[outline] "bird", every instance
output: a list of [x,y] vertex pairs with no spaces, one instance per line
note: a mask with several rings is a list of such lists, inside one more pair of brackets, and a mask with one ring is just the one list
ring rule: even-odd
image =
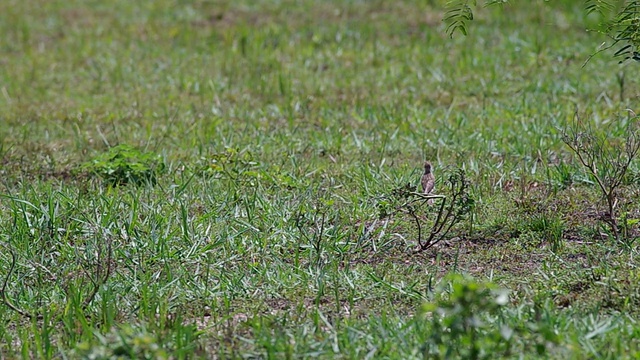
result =
[[[424,166],[424,172],[422,176],[421,181],[423,189],[423,194],[431,194],[435,187],[435,178],[432,172],[432,166],[429,161],[425,161]],[[433,203],[432,199],[429,199],[430,203]]]

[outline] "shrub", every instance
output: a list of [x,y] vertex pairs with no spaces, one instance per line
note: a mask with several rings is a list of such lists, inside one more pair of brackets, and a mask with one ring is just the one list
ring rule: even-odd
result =
[[101,177],[107,184],[117,186],[131,183],[137,185],[148,183],[155,184],[157,180],[158,173],[164,170],[164,164],[159,155],[149,152],[143,152],[131,146],[122,144],[111,148],[106,152],[83,164],[80,169]]
[[[583,120],[576,114],[574,123],[563,130],[563,141],[575,154],[582,166],[587,170],[605,199],[607,207],[607,211],[601,218],[610,228],[613,235],[618,241],[622,240],[619,227],[618,210],[618,191],[623,183],[630,166],[640,151],[640,118],[634,114],[626,118],[620,118],[606,126],[596,128],[588,122]],[[621,127],[617,129],[613,127],[617,126]],[[628,219],[624,219],[626,225]],[[611,135],[616,133],[620,136]]]

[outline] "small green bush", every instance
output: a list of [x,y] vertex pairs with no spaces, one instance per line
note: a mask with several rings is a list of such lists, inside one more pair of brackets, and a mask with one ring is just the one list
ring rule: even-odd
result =
[[97,336],[97,343],[83,342],[77,345],[76,350],[77,354],[86,359],[169,359],[167,352],[162,347],[157,338],[143,327],[139,328],[125,326],[119,329],[112,329],[112,331],[104,336]]
[[424,357],[430,359],[448,359],[452,358],[473,359],[487,359],[506,358],[518,353],[525,352],[532,355],[541,356],[547,355],[547,346],[558,342],[557,335],[544,324],[509,315],[509,299],[507,290],[497,288],[494,284],[479,282],[455,273],[445,278],[437,290],[433,301],[426,303],[422,306],[422,313],[425,319],[430,325],[430,333],[422,348]]
[[506,354],[510,349],[510,338],[513,330],[506,325],[498,326],[494,324],[487,324],[488,318],[496,317],[499,312],[499,308],[508,302],[508,297],[506,292],[494,288],[489,284],[484,284],[475,282],[455,274],[443,283],[451,285],[449,289],[441,288],[434,301],[423,305],[422,311],[431,319],[432,331],[430,336],[423,349],[425,357],[436,359],[456,357],[471,359],[488,358],[497,354]]
[[159,155],[149,152],[143,152],[131,146],[122,144],[111,148],[106,152],[83,164],[81,169],[90,173],[95,174],[102,178],[107,184],[115,186],[127,184],[131,183],[137,185],[141,185],[147,183],[156,184],[158,173],[164,170],[165,165]]

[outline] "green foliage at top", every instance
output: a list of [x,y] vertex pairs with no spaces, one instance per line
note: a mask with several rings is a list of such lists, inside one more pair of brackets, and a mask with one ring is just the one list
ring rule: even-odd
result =
[[467,35],[467,25],[469,21],[473,20],[473,12],[470,5],[475,6],[477,1],[459,0],[451,0],[447,2],[447,9],[445,15],[444,20],[447,25],[447,35],[452,36],[456,31],[460,31],[462,34]]
[[[630,59],[640,61],[640,1],[626,1],[584,0],[585,14],[598,14],[601,19],[599,26],[595,29],[611,38],[613,42],[600,51],[611,49],[621,44],[614,54],[615,58],[622,58],[620,62]],[[451,0],[446,3],[446,10],[444,20],[447,26],[446,31],[450,37],[457,31],[464,35],[468,34],[468,23],[474,19],[473,9],[477,4],[477,0]],[[488,6],[497,4],[502,5],[508,3],[508,0],[487,0],[484,5]]]
[[164,170],[164,164],[159,155],[149,152],[143,152],[129,145],[121,144],[111,148],[106,152],[83,164],[81,169],[99,176],[109,185],[122,185],[131,183],[138,185],[147,183],[156,184],[158,172]]
[[613,42],[607,49],[616,46],[619,42],[623,45],[615,52],[614,56],[623,58],[620,62],[630,59],[640,61],[640,2],[636,1],[632,1],[627,4],[618,12],[613,20],[607,22],[603,32],[612,38]]
[[614,6],[609,1],[599,0],[585,0],[585,9],[587,14],[596,13],[600,14],[602,16],[607,16],[614,10]]

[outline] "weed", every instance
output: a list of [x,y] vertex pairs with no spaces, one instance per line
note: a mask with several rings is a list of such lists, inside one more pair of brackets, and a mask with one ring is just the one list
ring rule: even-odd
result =
[[562,246],[563,234],[565,227],[564,221],[557,214],[545,213],[541,213],[533,216],[529,223],[529,229],[535,232],[541,233],[544,239],[551,245],[552,251],[558,251]]
[[237,149],[232,148],[228,148],[223,152],[216,153],[206,158],[201,159],[202,164],[201,167],[201,174],[207,176],[215,176],[219,174],[224,174],[235,180],[241,175],[247,172],[251,174],[250,170],[258,164],[254,161],[250,152],[244,152],[240,153]]
[[129,183],[137,185],[148,183],[155,184],[157,180],[158,173],[164,170],[165,166],[159,155],[149,152],[143,152],[135,148],[125,144],[121,144],[110,148],[104,153],[97,156],[90,161],[83,164],[79,169],[96,175],[100,177],[109,185],[124,185]]

